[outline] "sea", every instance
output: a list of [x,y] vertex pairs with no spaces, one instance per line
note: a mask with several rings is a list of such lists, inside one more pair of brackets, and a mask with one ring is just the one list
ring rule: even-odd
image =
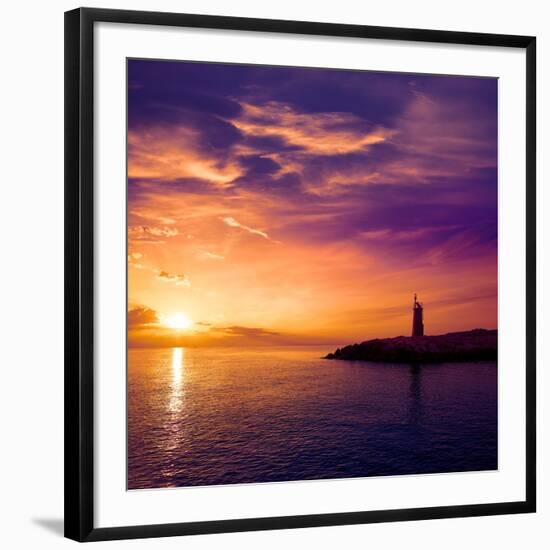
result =
[[290,348],[192,348],[130,349],[128,356],[128,490],[137,489],[235,484],[493,470],[498,468],[497,362],[453,363],[418,365],[326,360],[321,358],[332,349],[312,347]]

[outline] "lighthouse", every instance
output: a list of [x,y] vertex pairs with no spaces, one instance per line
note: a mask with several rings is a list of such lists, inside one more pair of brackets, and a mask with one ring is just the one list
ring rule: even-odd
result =
[[412,335],[413,337],[420,336],[424,336],[423,311],[423,307],[421,303],[417,301],[417,296],[415,292],[414,296],[413,315],[413,322]]

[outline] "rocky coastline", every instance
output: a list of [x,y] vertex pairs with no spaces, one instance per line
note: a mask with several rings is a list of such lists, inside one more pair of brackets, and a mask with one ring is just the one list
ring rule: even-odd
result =
[[401,336],[390,338],[369,340],[340,348],[325,356],[326,359],[343,360],[356,360],[393,363],[463,362],[489,360],[497,360],[498,330],[475,329],[470,331],[449,333],[441,335],[425,336]]

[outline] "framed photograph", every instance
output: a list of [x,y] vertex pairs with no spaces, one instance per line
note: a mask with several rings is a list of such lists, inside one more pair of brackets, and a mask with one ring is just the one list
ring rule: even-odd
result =
[[66,352],[65,530],[67,538],[86,541],[534,512],[536,507],[535,452],[535,37],[84,8],[65,13]]

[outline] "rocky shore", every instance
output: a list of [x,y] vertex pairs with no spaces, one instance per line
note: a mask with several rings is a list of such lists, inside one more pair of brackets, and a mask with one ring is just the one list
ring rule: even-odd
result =
[[475,329],[470,331],[449,333],[441,335],[408,337],[402,336],[392,338],[368,340],[358,344],[348,345],[333,352],[324,357],[328,359],[353,360],[360,360],[378,362],[406,363],[461,362],[497,359],[498,330]]

